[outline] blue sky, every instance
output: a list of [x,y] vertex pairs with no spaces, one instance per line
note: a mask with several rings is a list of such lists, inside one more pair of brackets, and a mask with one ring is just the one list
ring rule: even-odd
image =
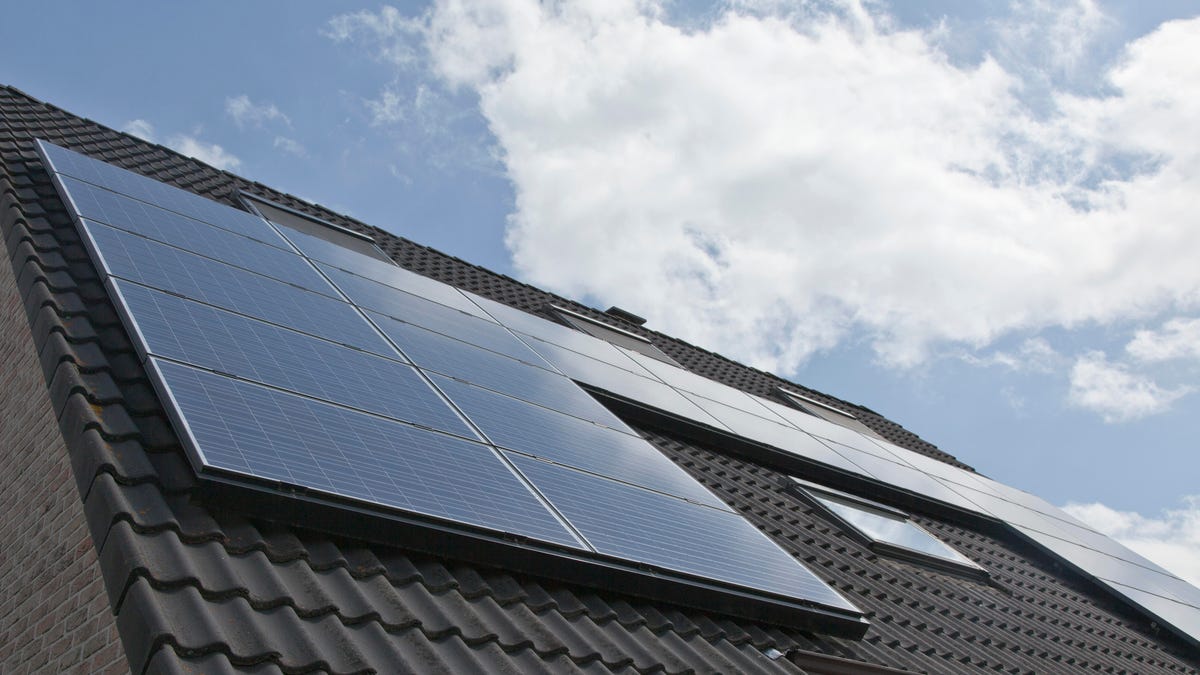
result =
[[1046,497],[1177,570],[1200,578],[1200,391],[1200,77],[1193,50],[1200,33],[1193,3],[1021,2],[597,2],[547,8],[525,0],[446,0],[432,4],[254,3],[221,14],[201,5],[22,3],[5,11],[13,25],[35,26],[0,41],[0,81],[113,128],[124,129],[478,264],[604,307],[615,303],[650,318],[651,326],[882,412],[993,477]]

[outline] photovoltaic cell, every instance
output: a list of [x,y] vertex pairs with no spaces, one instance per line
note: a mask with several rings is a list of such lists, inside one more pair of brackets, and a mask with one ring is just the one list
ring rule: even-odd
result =
[[850,611],[860,611],[739,515],[721,511],[533,459],[508,453],[514,463],[600,553],[791,598],[803,598],[827,606]]
[[63,184],[82,217],[265,275],[334,297],[337,293],[305,259],[281,248],[272,247],[253,239],[109,192],[65,177]]
[[371,313],[372,318],[385,334],[419,367],[473,383],[486,388],[599,424],[632,433],[625,424],[565,376],[493,353],[418,327]]
[[396,358],[396,353],[350,305],[328,297],[96,223],[84,221],[85,229],[101,256],[103,266],[112,275],[299,330],[314,335]]
[[355,304],[400,318],[406,307],[403,296],[397,296],[397,292],[406,292],[487,320],[493,320],[455,288],[388,263],[361,256],[370,263],[353,268],[353,273],[323,264],[318,266]]
[[729,508],[641,437],[614,430],[443,377],[435,377],[434,381],[483,432],[495,444],[513,450],[705,504],[724,510]]
[[167,384],[193,438],[204,469],[218,469],[317,490],[365,502],[510,533],[572,547],[581,546],[568,531],[488,446],[436,433],[166,361],[152,360]]
[[280,236],[258,216],[218,203],[183,190],[42,141],[38,141],[39,148],[54,171],[183,215],[228,229],[276,246],[287,246]]
[[114,281],[117,291],[135,320],[138,333],[150,354],[174,359],[400,420],[478,440],[473,431],[411,366],[147,288],[123,281]]

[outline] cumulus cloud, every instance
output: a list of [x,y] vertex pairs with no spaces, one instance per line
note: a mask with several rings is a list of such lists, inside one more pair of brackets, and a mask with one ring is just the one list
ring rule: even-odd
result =
[[[227,151],[220,145],[203,141],[195,134],[186,134],[181,133],[168,136],[162,143],[183,154],[199,160],[219,169],[230,170],[236,169],[241,163],[240,159]],[[159,142],[155,128],[151,123],[143,119],[134,119],[122,126],[121,130],[151,142]]]
[[191,135],[179,134],[169,138],[166,144],[181,153],[199,160],[219,169],[230,170],[236,169],[241,163],[240,159],[227,151],[218,144],[205,142]]
[[1159,362],[1179,359],[1200,360],[1200,318],[1180,318],[1169,319],[1159,330],[1141,330],[1136,332],[1133,338],[1126,346],[1126,352],[1135,359],[1147,362]]
[[[1103,96],[1050,92],[1049,111],[1032,112],[1022,99],[1022,72],[990,56],[966,66],[945,56],[932,31],[897,29],[871,5],[848,2],[837,12],[772,10],[772,3],[732,6],[698,26],[675,27],[659,3],[643,0],[563,4],[516,0],[440,0],[422,17],[406,18],[391,10],[342,16],[329,25],[330,37],[373,45],[378,57],[399,63],[422,57],[446,88],[475,93],[517,195],[506,240],[522,276],[566,294],[627,306],[651,318],[654,326],[767,369],[790,372],[814,352],[864,334],[885,363],[911,367],[945,344],[977,349],[1011,332],[1112,323],[1200,304],[1200,227],[1200,146],[1179,140],[1200,137],[1200,62],[1190,56],[1200,35],[1200,20],[1170,22],[1132,44],[1105,75]],[[1103,22],[1092,3],[1078,2],[1076,11],[1036,39],[1050,45]],[[1089,357],[1076,366],[1081,401],[1099,400],[1090,394],[1103,364]],[[1172,391],[1134,386],[1151,409]],[[1066,45],[1064,65],[1085,46]]]
[[1200,494],[1183,497],[1180,507],[1166,510],[1157,516],[1148,517],[1135,512],[1117,510],[1100,503],[1069,504],[1063,507],[1066,512],[1193,584],[1200,587],[1200,524]]
[[261,126],[268,122],[280,122],[290,126],[291,122],[289,117],[273,104],[269,103],[254,103],[246,94],[235,97],[226,98],[226,112],[240,129],[246,126]]
[[124,132],[154,143],[155,134],[153,125],[144,119],[134,119],[126,123],[120,130]]
[[1163,388],[1145,376],[1131,371],[1122,365],[1110,362],[1102,352],[1091,351],[1078,358],[1071,370],[1068,402],[1076,407],[1093,411],[1102,415],[1105,421],[1110,423],[1131,421],[1166,411],[1173,402],[1191,391],[1190,387]]

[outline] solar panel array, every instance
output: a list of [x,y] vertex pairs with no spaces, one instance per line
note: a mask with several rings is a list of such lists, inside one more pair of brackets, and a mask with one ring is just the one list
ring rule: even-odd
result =
[[[832,609],[852,618],[860,611],[654,448],[532,346],[533,337],[519,337],[478,298],[379,260],[40,141],[39,148],[87,246],[198,471],[240,476],[260,484],[287,486],[403,512],[410,517],[522,538],[633,569],[646,569]],[[524,314],[568,349],[601,352],[605,343],[577,343],[542,320]]]
[[769,400],[303,233],[274,227],[265,220],[46,143],[39,143],[61,194],[76,214],[82,235],[137,340],[141,354],[169,399],[201,469],[220,469],[512,534],[849,611],[854,607],[713,496],[576,385],[579,381],[702,426],[1007,523],[1028,538],[1184,634],[1200,641],[1200,590],[1033,495]]
[[1008,523],[1024,536],[1195,640],[1200,640],[1200,589],[1090,528],[1058,508],[1030,494],[882,440],[873,438],[782,404],[705,378],[686,370],[588,336],[487,299],[471,296],[480,306],[519,335],[542,358],[576,380],[702,425],[907,491],[915,495]]

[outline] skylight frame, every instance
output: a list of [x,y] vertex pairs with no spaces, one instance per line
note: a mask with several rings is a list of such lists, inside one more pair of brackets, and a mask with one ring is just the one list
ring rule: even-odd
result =
[[[986,569],[946,542],[915,522],[910,514],[880,503],[851,494],[792,477],[789,485],[791,492],[821,511],[823,515],[837,524],[848,534],[877,553],[906,561],[931,567],[942,571],[980,581],[987,581],[992,577]],[[898,520],[935,542],[955,557],[945,556],[879,538],[839,513],[829,502],[834,502],[870,515],[890,520]]]
[[[649,357],[682,368],[680,364],[660,349],[649,339],[628,330],[606,323],[572,310],[553,303],[547,303],[545,309],[562,322],[573,328],[626,349],[630,349]],[[614,333],[621,337],[633,341],[632,345],[616,343],[602,332]],[[594,333],[586,328],[593,325],[600,330]]]
[[[277,210],[343,236],[348,237],[369,249],[371,255],[383,262],[396,263],[379,246],[375,239],[366,234],[350,229],[246,191],[239,191],[240,201],[254,214],[273,224],[313,236],[319,237],[319,235],[306,232],[287,223],[280,223],[262,210],[260,205]],[[365,252],[351,247],[347,247],[344,243],[330,240],[332,242],[359,253]]]
[[858,416],[850,412],[780,386],[775,388],[777,396],[790,406],[810,415],[852,430],[872,438],[886,440],[862,421]]

